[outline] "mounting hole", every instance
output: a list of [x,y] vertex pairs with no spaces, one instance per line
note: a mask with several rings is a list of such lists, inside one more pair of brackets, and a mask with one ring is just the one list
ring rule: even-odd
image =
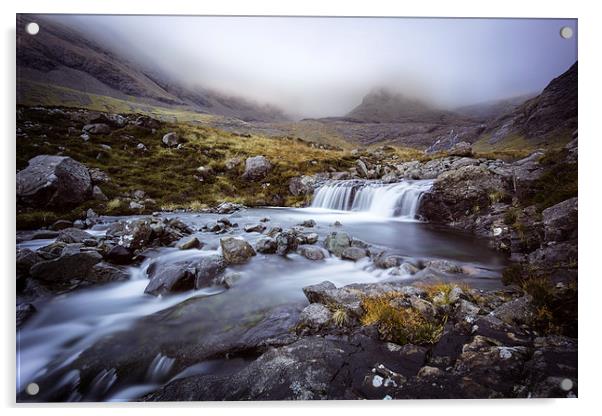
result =
[[565,26],[561,28],[560,32],[560,36],[564,39],[569,39],[573,37],[573,30],[572,28],[568,26]]
[[565,391],[569,391],[573,388],[573,384],[572,380],[566,378],[562,380],[560,384],[561,389]]
[[31,35],[35,35],[39,33],[40,28],[38,24],[34,22],[31,22],[26,25],[26,32]]
[[38,384],[36,383],[29,383],[26,387],[26,389],[25,390],[28,395],[33,396],[37,395],[38,394],[40,389]]

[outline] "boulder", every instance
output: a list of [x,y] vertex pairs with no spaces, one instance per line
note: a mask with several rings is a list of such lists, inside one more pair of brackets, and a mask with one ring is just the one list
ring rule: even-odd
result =
[[311,194],[313,191],[313,187],[314,181],[313,177],[305,176],[300,177],[294,177],[290,179],[289,184],[289,192],[294,196],[299,196]]
[[32,266],[44,260],[42,257],[35,252],[29,249],[23,248],[17,249],[16,256],[16,276],[17,280],[21,279],[28,276]]
[[312,331],[318,331],[328,325],[332,317],[332,312],[325,306],[319,303],[312,303],[303,309],[299,317],[298,327]]
[[324,245],[327,250],[338,257],[340,257],[344,249],[345,249],[351,246],[351,239],[346,232],[333,232],[327,236],[324,242]]
[[194,237],[178,245],[178,247],[181,250],[197,249],[201,249],[204,245],[198,238]]
[[250,224],[245,226],[244,229],[245,232],[253,232],[262,233],[266,228],[266,226],[264,224],[260,223],[258,224]]
[[99,201],[108,201],[108,200],[107,196],[103,193],[99,186],[95,185],[94,185],[92,189],[92,198]]
[[254,156],[246,159],[245,166],[245,171],[243,174],[243,178],[249,180],[260,180],[265,178],[272,168],[272,164],[266,157],[262,156]]
[[559,203],[542,211],[544,229],[545,233],[545,241],[557,241],[557,242],[576,239],[578,235],[578,198],[574,197]]
[[473,153],[471,144],[467,142],[459,142],[452,146],[448,153],[451,156],[468,157],[472,156]]
[[255,248],[257,252],[267,254],[272,254],[276,252],[277,248],[277,243],[275,239],[270,237],[264,237],[257,241]]
[[116,245],[110,249],[107,253],[105,257],[109,262],[120,265],[126,265],[132,262],[133,255],[132,251],[125,247],[121,245]]
[[57,221],[53,223],[50,227],[51,229],[55,231],[59,231],[64,229],[73,227],[73,223],[72,221],[64,220],[57,220]]
[[65,283],[71,280],[85,280],[95,265],[102,261],[102,257],[97,251],[81,251],[78,249],[73,249],[65,248],[59,257],[51,260],[39,262],[31,267],[30,273],[33,278],[47,282],[52,282]]
[[177,133],[173,132],[169,132],[163,136],[162,141],[163,144],[168,147],[177,147],[180,142]]
[[366,249],[358,247],[346,247],[341,253],[341,258],[344,259],[350,260],[357,261],[363,258],[367,257],[367,253]]
[[110,126],[104,123],[95,123],[91,124],[88,124],[83,127],[82,131],[87,134],[94,134],[92,135],[100,134],[104,135],[112,133],[111,132],[111,130]]
[[91,234],[77,228],[67,228],[60,231],[58,236],[56,239],[57,242],[63,242],[68,244],[75,243],[81,243],[85,240],[93,238]]
[[145,293],[155,296],[171,293],[203,288],[213,284],[218,276],[225,270],[226,264],[223,257],[219,255],[211,255],[191,259],[183,260],[171,263],[161,263],[157,261],[151,264],[147,271],[150,281],[145,289]]
[[304,239],[306,244],[314,244],[318,242],[319,236],[317,233],[307,233],[309,234],[304,234]]
[[315,246],[307,245],[302,245],[297,248],[297,252],[306,258],[310,260],[322,260],[326,257],[324,251],[320,248]]
[[17,173],[16,184],[17,200],[18,204],[38,208],[48,207],[53,208],[69,208],[88,200],[91,196],[92,184],[88,169],[82,164],[69,157],[59,156],[40,155],[33,158],[29,161],[28,167]]
[[86,276],[85,280],[90,282],[97,283],[102,283],[128,280],[130,276],[127,270],[112,265],[104,262],[100,262],[93,266],[90,273]]
[[304,220],[302,223],[298,224],[299,226],[304,227],[310,228],[315,226],[316,224],[315,220],[311,219],[307,219],[309,220]]
[[357,170],[360,175],[361,176],[365,178],[369,178],[369,172],[365,162],[360,159],[359,158],[356,162],[356,166]]
[[220,239],[220,243],[224,257],[227,263],[232,264],[242,264],[247,262],[251,257],[256,255],[256,253],[252,246],[246,241],[244,239],[235,237],[228,237]]
[[299,244],[299,239],[298,241],[297,234],[292,230],[286,230],[279,233],[276,237],[277,249],[276,253],[279,255],[284,256],[290,252],[295,252]]
[[378,253],[373,259],[374,265],[379,268],[387,269],[400,266],[403,262],[403,257],[396,255],[392,255],[385,252]]
[[512,324],[520,325],[530,323],[535,315],[535,307],[533,304],[533,299],[529,294],[516,299],[504,303],[491,312],[492,315],[509,324],[514,325]]

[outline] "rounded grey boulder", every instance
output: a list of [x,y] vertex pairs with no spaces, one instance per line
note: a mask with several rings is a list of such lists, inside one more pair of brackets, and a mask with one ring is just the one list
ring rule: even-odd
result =
[[21,205],[39,208],[47,207],[60,208],[72,207],[90,199],[92,192],[92,182],[87,168],[82,164],[69,157],[61,156],[40,155],[30,159],[28,167],[17,173],[16,184],[17,202]]
[[249,180],[260,180],[264,178],[269,172],[272,168],[272,164],[266,157],[262,156],[255,156],[255,157],[246,158],[245,171],[242,178]]

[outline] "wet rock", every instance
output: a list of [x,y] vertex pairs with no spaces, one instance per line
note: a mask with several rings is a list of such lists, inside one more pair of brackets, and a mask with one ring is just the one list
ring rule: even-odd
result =
[[170,133],[165,134],[162,139],[162,142],[165,146],[173,148],[173,147],[177,147],[180,142],[177,133],[173,132],[168,132]]
[[302,227],[306,227],[310,228],[315,226],[316,224],[315,220],[311,219],[307,219],[309,220],[304,220],[302,223],[298,224],[298,225]]
[[276,253],[277,248],[277,244],[276,240],[270,237],[264,237],[259,240],[256,244],[255,248],[257,252],[267,254],[271,254]]
[[105,256],[105,257],[109,262],[120,265],[126,265],[132,263],[133,255],[132,251],[125,247],[120,245],[116,245],[109,250]]
[[319,237],[317,233],[307,233],[309,234],[304,234],[305,243],[308,244],[314,244],[318,242]]
[[219,214],[230,214],[242,209],[246,208],[244,205],[235,203],[227,202],[223,202],[216,207],[214,211]]
[[557,241],[557,242],[576,239],[578,231],[577,223],[578,219],[578,198],[574,197],[546,209],[542,211],[544,229],[545,233],[545,241]]
[[256,255],[255,251],[251,245],[242,238],[230,237],[220,239],[220,243],[226,263],[233,264],[242,264],[247,262],[251,257]]
[[292,230],[287,230],[279,233],[276,237],[277,248],[276,253],[279,255],[284,256],[290,252],[296,251],[299,244],[298,238],[296,233]]
[[400,256],[387,254],[386,252],[382,252],[378,254],[373,258],[374,265],[379,268],[387,269],[400,266],[403,262],[403,258]]
[[344,259],[355,261],[357,261],[363,258],[367,257],[368,252],[364,249],[359,247],[346,247],[341,253],[341,258]]
[[17,201],[19,205],[32,206],[38,209],[46,207],[59,208],[69,208],[88,200],[91,196],[92,185],[88,170],[85,166],[69,157],[59,156],[40,155],[30,159],[28,167],[17,173]]
[[206,287],[216,281],[217,276],[225,270],[226,264],[223,257],[218,255],[211,255],[169,263],[163,263],[156,261],[150,265],[147,272],[149,276],[150,281],[145,289],[145,293],[156,296],[175,292],[179,292]]
[[260,223],[258,224],[253,224],[247,225],[244,227],[244,231],[247,232],[253,232],[262,233],[266,228],[266,226],[264,224]]
[[254,156],[246,159],[245,166],[245,171],[243,174],[243,178],[249,180],[259,180],[264,179],[271,170],[272,169],[272,165],[268,159],[263,156]]
[[425,266],[437,271],[445,273],[461,273],[462,271],[461,267],[457,264],[447,260],[439,259],[431,260],[424,262]]
[[321,304],[317,303],[313,303],[304,308],[299,317],[298,327],[312,332],[316,332],[327,326],[330,322],[332,318],[332,312],[328,308]]
[[64,220],[57,220],[57,221],[53,223],[50,227],[52,230],[57,231],[63,230],[67,228],[71,228],[73,227],[73,223],[72,221]]
[[130,276],[128,272],[122,268],[117,267],[105,262],[100,262],[93,266],[90,273],[85,277],[85,280],[90,282],[97,283],[102,283],[128,280]]
[[73,279],[78,280],[84,280],[94,266],[102,260],[102,256],[97,251],[84,251],[64,249],[58,258],[51,260],[40,262],[31,267],[30,272],[31,276],[36,279],[47,282],[58,282],[60,283],[67,282]]
[[217,277],[215,283],[218,285],[224,286],[227,290],[231,288],[242,278],[242,274],[237,272],[227,272]]
[[194,237],[179,245],[178,247],[180,250],[201,249],[204,245],[198,238]]
[[25,303],[17,305],[16,310],[16,327],[18,328],[21,326],[36,313],[36,309],[33,304],[28,303]]
[[324,252],[321,248],[309,245],[300,245],[297,250],[299,254],[310,260],[323,260],[326,256]]
[[351,240],[349,236],[346,232],[333,232],[327,236],[324,242],[324,245],[327,250],[338,257],[340,257],[345,249],[351,246]]
[[45,260],[35,252],[29,249],[22,248],[17,250],[16,255],[16,279],[19,280],[28,276],[31,268],[35,264]]
[[75,228],[67,228],[60,231],[58,236],[56,240],[58,242],[63,242],[68,244],[73,243],[81,243],[85,240],[93,238],[92,235],[82,230]]

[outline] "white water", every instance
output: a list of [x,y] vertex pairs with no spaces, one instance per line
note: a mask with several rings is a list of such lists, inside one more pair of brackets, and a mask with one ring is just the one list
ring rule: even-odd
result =
[[322,186],[316,192],[312,204],[312,208],[323,208],[347,211],[365,212],[382,217],[396,217],[401,219],[416,220],[421,196],[432,187],[432,180],[422,180],[420,181],[404,181],[397,183],[389,184],[373,181],[332,181]]

